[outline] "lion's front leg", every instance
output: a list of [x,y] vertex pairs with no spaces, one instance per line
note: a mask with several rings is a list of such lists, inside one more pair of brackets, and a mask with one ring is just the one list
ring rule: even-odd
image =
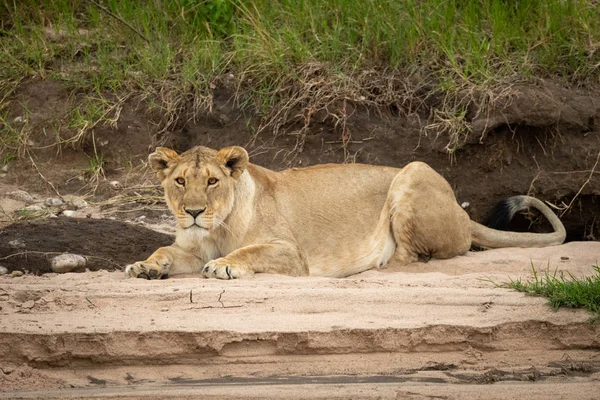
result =
[[148,279],[160,279],[165,278],[169,275],[198,272],[203,265],[203,261],[198,258],[194,255],[182,249],[175,245],[158,248],[147,260],[136,262],[125,267],[125,274],[130,277],[134,277]]
[[250,245],[239,249],[226,256],[207,262],[202,271],[203,275],[208,278],[229,279],[234,279],[249,275],[256,273],[271,273],[288,275],[293,276],[301,276],[308,275],[308,266],[298,247],[294,244],[287,241],[273,241],[267,244]]

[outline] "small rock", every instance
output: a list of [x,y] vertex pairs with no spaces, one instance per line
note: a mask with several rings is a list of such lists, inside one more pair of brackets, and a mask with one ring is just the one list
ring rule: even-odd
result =
[[84,208],[88,207],[88,202],[83,199],[84,198],[77,197],[73,197],[70,202],[73,206],[77,208],[77,209]]
[[14,118],[13,122],[16,123],[23,123],[24,120],[22,116],[18,116]]
[[12,373],[15,371],[15,367],[11,365],[3,365],[2,368],[3,373],[7,375],[8,375]]
[[120,182],[115,180],[116,181],[110,181],[109,184],[113,189],[118,190],[122,189],[123,187],[123,186]]
[[17,190],[8,193],[7,196],[8,197],[14,200],[22,201],[26,203],[30,203],[34,201],[33,197],[28,193],[22,190]]
[[23,240],[19,239],[15,239],[13,240],[8,242],[9,246],[12,248],[17,249],[24,248],[26,247],[26,243]]
[[44,204],[48,207],[58,207],[64,204],[64,202],[62,199],[58,198],[47,198],[44,202]]
[[29,309],[33,308],[35,306],[35,302],[33,300],[29,300],[25,302],[21,305],[22,308]]
[[24,275],[25,274],[21,271],[17,270],[13,271],[12,270],[11,276],[14,277],[19,277]]
[[59,217],[55,214],[53,213],[49,215],[49,218],[57,218]]
[[8,273],[8,269],[6,267],[2,266],[0,266],[0,275],[4,275]]
[[1,172],[6,173],[9,171],[9,167],[8,164],[5,164],[0,170]]
[[87,261],[84,257],[80,255],[74,254],[65,253],[55,257],[51,261],[51,266],[53,271],[59,273],[71,272],[75,269],[85,266]]
[[61,214],[67,217],[81,218],[84,217],[77,212],[78,211],[71,210],[64,210]]
[[462,208],[465,209],[470,206],[470,203],[468,202],[463,202],[461,205]]
[[225,125],[229,123],[232,120],[225,114],[221,114],[218,116],[218,120],[221,125]]

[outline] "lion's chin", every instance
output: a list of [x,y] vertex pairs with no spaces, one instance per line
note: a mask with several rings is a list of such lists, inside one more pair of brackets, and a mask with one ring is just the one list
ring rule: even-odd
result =
[[194,224],[187,227],[188,228],[181,227],[177,230],[176,237],[176,242],[184,247],[192,247],[202,240],[210,235],[209,229],[205,228],[199,226]]

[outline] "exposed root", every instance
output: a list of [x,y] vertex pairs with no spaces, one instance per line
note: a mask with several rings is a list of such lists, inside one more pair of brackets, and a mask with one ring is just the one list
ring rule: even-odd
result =
[[56,188],[50,181],[46,179],[37,166],[30,153],[27,150],[27,154],[33,166],[44,182],[45,182],[51,187],[58,197],[62,199],[63,198],[62,196]]
[[[159,185],[138,185],[123,189],[124,192],[96,204],[101,210],[103,214],[109,214],[115,212],[131,212],[141,210],[148,210],[148,207],[159,206],[161,207],[150,208],[153,210],[165,211],[165,203],[163,195],[161,193]],[[144,207],[138,208],[131,208],[137,205],[141,205]]]
[[570,209],[574,202],[578,197],[581,193],[583,191],[584,187],[588,185],[594,174],[600,160],[600,153],[599,151],[595,162],[590,172],[588,177],[586,180],[579,189],[577,193],[575,195],[571,200],[568,205],[563,204],[563,205],[560,209],[560,216],[562,216]]
[[343,142],[350,141],[349,121],[359,106],[381,113],[384,109],[402,113],[406,115],[420,111],[425,101],[431,94],[427,89],[427,79],[417,79],[413,77],[402,77],[389,71],[366,71],[352,75],[336,73],[323,63],[310,63],[300,68],[297,77],[283,80],[273,92],[271,96],[281,101],[275,101],[271,109],[262,119],[257,130],[257,134],[267,130],[272,131],[275,136],[282,134],[283,129],[299,125],[305,129],[315,122],[332,121]]

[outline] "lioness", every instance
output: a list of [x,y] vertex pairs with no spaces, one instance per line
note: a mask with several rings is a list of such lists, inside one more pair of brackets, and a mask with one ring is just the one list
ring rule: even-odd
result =
[[553,226],[555,232],[544,234],[508,232],[491,229],[474,222],[458,204],[449,183],[425,163],[413,162],[401,169],[388,167],[355,164],[337,165],[332,164],[293,169],[277,172],[249,163],[249,156],[244,148],[235,146],[216,150],[199,146],[180,154],[171,149],[160,147],[149,156],[149,164],[161,181],[168,206],[177,218],[176,239],[173,245],[160,248],[147,259],[127,266],[126,274],[133,277],[156,279],[176,274],[200,272],[208,278],[232,279],[260,272],[297,276],[306,275],[344,277],[384,265],[393,257],[395,262],[405,264],[418,260],[418,256],[448,258],[466,253],[472,244],[488,248],[509,247],[538,247],[562,244],[566,236],[565,229],[556,215],[542,201],[526,196],[511,197],[504,204],[502,217],[510,218],[517,212],[530,206],[539,209]]

